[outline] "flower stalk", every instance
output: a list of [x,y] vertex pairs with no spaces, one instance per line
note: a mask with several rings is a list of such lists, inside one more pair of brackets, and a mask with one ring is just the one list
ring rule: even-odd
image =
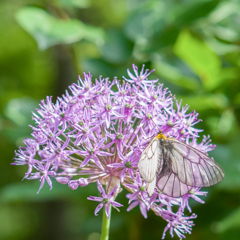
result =
[[111,219],[111,206],[110,204],[109,211],[109,219],[105,213],[106,209],[105,210],[105,206],[104,209],[105,211],[103,211],[102,224],[101,236],[101,240],[108,240],[109,238],[110,221]]

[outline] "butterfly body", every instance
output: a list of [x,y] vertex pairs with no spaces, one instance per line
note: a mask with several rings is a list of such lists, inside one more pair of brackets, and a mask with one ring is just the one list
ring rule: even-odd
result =
[[156,186],[161,191],[165,194],[172,197],[180,197],[186,194],[194,187],[208,187],[222,181],[224,177],[224,172],[220,165],[207,155],[203,153],[199,150],[191,146],[173,138],[168,138],[161,132],[155,137],[154,137],[146,148],[142,153],[139,160],[138,168],[141,175],[147,182],[147,190],[150,197],[152,195]]
[[172,162],[170,158],[169,157],[169,153],[172,151],[173,147],[171,143],[166,139],[162,138],[160,138],[159,141],[159,145],[161,152],[162,150],[162,155],[160,159],[158,160],[161,162],[161,166],[158,177],[159,178],[170,173],[172,166]]

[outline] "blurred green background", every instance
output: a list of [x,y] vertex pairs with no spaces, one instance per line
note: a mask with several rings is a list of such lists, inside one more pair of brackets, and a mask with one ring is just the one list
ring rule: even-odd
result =
[[[190,110],[196,110],[203,121],[196,126],[205,130],[203,134],[210,135],[217,147],[211,154],[227,173],[224,181],[216,186],[206,189],[209,193],[205,200],[206,204],[192,203],[193,211],[198,215],[191,235],[185,235],[190,240],[204,240],[240,239],[240,22],[240,1],[236,0],[221,1],[183,0],[57,0],[9,0],[0,2],[0,151],[1,155],[0,182],[0,240],[7,240],[49,240],[98,240],[100,236],[102,211],[97,218],[93,215],[97,203],[86,200],[87,196],[97,194],[95,184],[74,191],[53,181],[53,190],[49,191],[48,185],[36,195],[39,185],[38,180],[21,182],[27,167],[10,166],[14,153],[24,138],[30,136],[31,112],[37,107],[40,100],[45,99],[46,95],[61,96],[69,84],[76,82],[79,74],[90,71],[94,77],[110,77],[127,75],[126,70],[133,62],[140,67],[144,63],[148,69],[156,68],[152,78],[157,78],[176,95],[177,99],[183,99],[184,104],[190,104]],[[166,222],[149,211],[148,219],[143,218],[138,208],[126,213],[127,205],[126,192],[122,192],[116,200],[125,205],[118,214],[113,208],[110,235],[110,239],[129,239],[133,240],[160,239]],[[170,239],[169,232],[165,239]]]

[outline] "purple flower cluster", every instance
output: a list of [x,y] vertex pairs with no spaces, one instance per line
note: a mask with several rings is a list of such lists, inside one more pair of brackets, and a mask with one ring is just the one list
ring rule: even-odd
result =
[[[197,144],[198,133],[202,131],[193,126],[201,120],[197,119],[198,114],[194,112],[187,113],[189,106],[181,106],[181,101],[177,103],[168,88],[164,89],[162,84],[156,84],[157,80],[148,80],[148,76],[154,71],[144,70],[144,65],[139,74],[137,66],[133,65],[134,75],[128,70],[129,79],[124,77],[123,83],[115,78],[111,81],[107,78],[92,79],[91,74],[83,74],[83,78],[79,78],[78,84],[72,84],[63,96],[58,98],[54,105],[51,97],[47,97],[45,101],[41,101],[40,108],[36,109],[37,113],[32,114],[37,126],[33,126],[32,139],[24,139],[25,147],[20,147],[16,154],[14,165],[28,165],[28,169],[23,179],[39,179],[40,183],[39,193],[45,182],[52,188],[52,179],[55,178],[59,183],[67,185],[74,190],[81,186],[85,186],[96,181],[101,197],[95,197],[91,196],[87,199],[100,202],[94,213],[96,214],[104,205],[107,216],[109,216],[109,206],[118,207],[123,205],[114,201],[123,186],[130,192],[127,196],[129,203],[128,211],[139,205],[143,216],[147,219],[147,213],[150,209],[168,222],[163,234],[163,239],[168,228],[172,237],[175,232],[181,240],[186,233],[190,233],[193,225],[192,219],[197,215],[184,216],[185,207],[190,213],[189,197],[203,204],[203,201],[196,196],[207,194],[194,187],[188,194],[180,198],[172,198],[163,194],[156,188],[154,193],[150,198],[146,191],[146,183],[141,177],[137,168],[140,155],[151,139],[161,130],[165,135],[170,136],[191,145],[205,153],[216,147],[209,143],[209,137],[205,137],[201,143]],[[178,206],[178,211],[173,213],[172,206]],[[105,191],[101,185],[105,185]]]

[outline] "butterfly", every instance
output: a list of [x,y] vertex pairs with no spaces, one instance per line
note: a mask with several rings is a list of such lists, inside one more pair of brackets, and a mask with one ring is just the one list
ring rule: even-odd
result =
[[177,198],[186,194],[194,187],[198,188],[211,186],[216,184],[223,180],[225,175],[224,171],[220,165],[207,155],[203,153],[199,150],[187,144],[172,138],[168,138],[160,131],[157,136],[153,138],[145,149],[141,154],[138,165],[138,167],[140,174],[147,183],[147,191],[150,197],[152,195],[156,186],[163,193],[168,196]]

